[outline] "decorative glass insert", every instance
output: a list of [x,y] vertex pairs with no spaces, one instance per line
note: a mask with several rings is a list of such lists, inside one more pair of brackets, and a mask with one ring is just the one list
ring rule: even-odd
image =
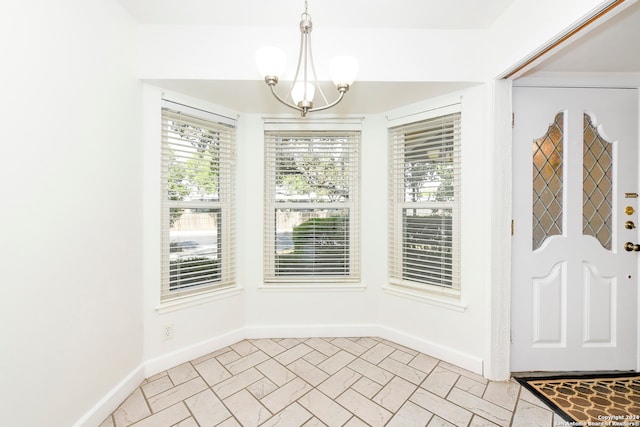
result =
[[534,141],[532,146],[533,156],[533,238],[532,244],[533,250],[538,249],[547,237],[562,234],[563,204],[563,133],[564,113],[560,112],[555,117],[544,136]]
[[599,133],[597,128],[593,123],[590,116],[585,113],[583,123],[583,234],[594,236],[605,249],[611,250],[612,244],[612,173],[613,163],[612,144],[605,140]]

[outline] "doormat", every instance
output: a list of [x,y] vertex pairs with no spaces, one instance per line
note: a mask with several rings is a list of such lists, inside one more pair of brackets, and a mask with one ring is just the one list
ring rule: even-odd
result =
[[514,378],[521,384],[547,404],[554,411],[572,426],[640,426],[640,373],[622,373],[621,374],[579,375],[570,375],[546,377],[534,377]]

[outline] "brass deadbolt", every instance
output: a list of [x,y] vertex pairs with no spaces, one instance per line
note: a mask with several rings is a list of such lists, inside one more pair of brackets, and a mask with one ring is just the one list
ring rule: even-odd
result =
[[627,206],[625,209],[625,213],[628,215],[632,215],[635,211],[633,207],[631,206]]
[[624,247],[625,251],[629,252],[636,251],[636,252],[640,251],[640,244],[635,244],[631,242],[626,242],[624,245]]

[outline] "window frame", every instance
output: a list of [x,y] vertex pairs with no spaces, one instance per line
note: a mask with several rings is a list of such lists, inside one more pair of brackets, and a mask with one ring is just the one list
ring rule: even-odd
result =
[[[289,286],[300,284],[307,286],[315,285],[326,286],[359,283],[361,279],[360,264],[360,167],[361,145],[361,122],[341,121],[328,123],[323,121],[306,120],[302,121],[265,121],[263,134],[265,147],[264,164],[264,216],[263,279],[266,286],[284,285]],[[276,217],[278,210],[294,210],[306,211],[321,210],[348,210],[348,257],[347,274],[314,274],[310,273],[296,274],[280,274],[276,271],[277,245]],[[348,182],[349,193],[343,201],[277,201],[276,170],[278,139],[330,139],[343,140],[348,150],[346,157],[349,164],[347,175],[340,176]],[[318,144],[317,140],[311,144]]]
[[[160,304],[172,303],[198,296],[213,294],[236,287],[235,276],[235,182],[236,120],[214,113],[165,99],[161,100],[161,147],[160,151],[161,223]],[[209,132],[218,134],[217,156],[212,157],[218,170],[217,185],[217,200],[171,200],[169,189],[170,183],[169,174],[170,162],[167,157],[171,141],[182,140],[165,129],[170,126],[169,122],[197,127]],[[171,209],[205,209],[217,212],[217,220],[215,225],[216,247],[215,254],[220,263],[212,273],[220,277],[212,281],[208,280],[204,283],[191,286],[187,285],[179,289],[171,289],[171,234]]]
[[[460,238],[460,220],[462,168],[461,147],[462,116],[460,103],[456,103],[390,120],[388,124],[389,186],[389,282],[392,288],[411,290],[426,294],[432,294],[459,299],[461,295],[460,268],[461,251]],[[451,148],[453,179],[451,184],[453,200],[410,201],[406,200],[405,154],[406,144],[406,132],[426,131],[430,121],[446,118],[453,117],[453,135]],[[408,244],[405,234],[404,213],[406,209],[427,210],[450,210],[452,218],[451,223],[451,235],[450,286],[423,281],[411,280],[408,276],[405,266],[408,262],[406,253]],[[427,268],[419,270],[426,278],[430,272]],[[446,237],[439,241],[444,246]]]

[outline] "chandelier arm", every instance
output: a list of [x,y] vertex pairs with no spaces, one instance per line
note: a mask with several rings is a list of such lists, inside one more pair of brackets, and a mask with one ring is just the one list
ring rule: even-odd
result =
[[304,109],[295,105],[296,104],[289,103],[284,99],[279,96],[275,89],[275,84],[270,84],[268,83],[272,93],[276,99],[284,105],[288,107],[292,108],[298,111],[304,112]]
[[[313,59],[312,46],[310,38],[311,34],[307,34],[308,49],[310,61],[310,66],[313,79],[314,83],[323,99],[325,104],[330,104],[326,97],[323,91],[321,86],[318,81],[317,74],[315,68],[314,60]],[[305,83],[306,85],[306,80]],[[309,110],[312,111],[314,110]]]
[[339,88],[338,88],[340,93],[338,98],[333,102],[329,104],[322,106],[309,109],[305,112],[314,112],[323,110],[328,109],[338,104],[344,98],[344,94],[348,91],[349,87],[347,86],[343,86]]
[[287,98],[291,97],[291,92],[299,76],[302,63],[303,54],[303,50],[305,34],[301,31],[300,44],[298,58],[296,71],[292,81],[289,87]]

